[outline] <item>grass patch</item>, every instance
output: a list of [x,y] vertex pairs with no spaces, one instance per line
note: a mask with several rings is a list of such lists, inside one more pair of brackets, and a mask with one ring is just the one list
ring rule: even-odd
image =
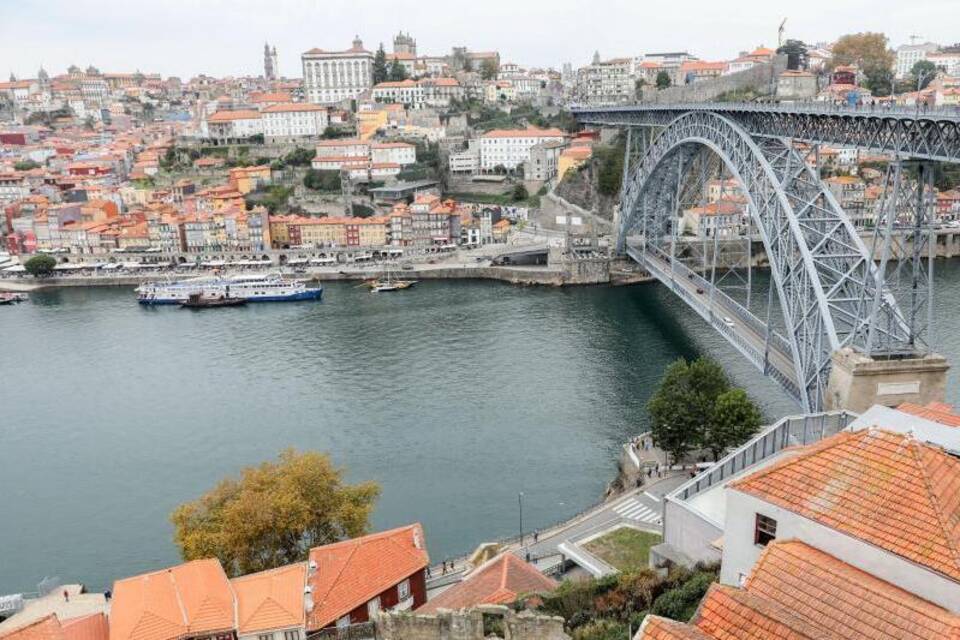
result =
[[630,527],[621,527],[583,545],[586,550],[620,571],[628,572],[641,570],[648,567],[649,552],[651,547],[661,542],[661,535],[637,530]]

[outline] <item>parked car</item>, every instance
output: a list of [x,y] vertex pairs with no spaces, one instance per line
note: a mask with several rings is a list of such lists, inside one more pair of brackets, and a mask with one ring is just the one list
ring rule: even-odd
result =
[[734,321],[730,318],[726,316],[725,315],[722,319],[723,324],[731,328],[735,327],[735,325]]

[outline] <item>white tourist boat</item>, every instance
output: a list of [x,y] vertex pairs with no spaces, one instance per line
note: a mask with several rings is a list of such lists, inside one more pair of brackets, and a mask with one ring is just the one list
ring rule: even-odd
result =
[[323,290],[321,286],[308,287],[302,282],[285,279],[275,274],[261,274],[259,275],[248,275],[201,277],[178,281],[146,283],[136,289],[138,302],[146,305],[181,304],[187,301],[191,295],[198,295],[204,298],[226,298],[241,299],[250,302],[321,300]]

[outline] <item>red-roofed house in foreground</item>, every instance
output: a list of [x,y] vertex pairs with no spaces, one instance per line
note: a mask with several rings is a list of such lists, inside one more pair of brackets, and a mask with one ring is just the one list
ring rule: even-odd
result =
[[422,527],[418,523],[402,527],[311,549],[309,554],[307,583],[312,597],[312,610],[307,613],[307,632],[333,626],[342,627],[369,621],[373,613],[382,609],[406,610],[418,608],[426,602],[426,569],[429,563]]
[[506,604],[514,602],[520,595],[548,592],[556,588],[558,583],[527,562],[508,552],[495,557],[472,571],[460,582],[439,594],[417,610],[417,613],[434,614],[440,609],[458,610],[470,608],[482,604]]

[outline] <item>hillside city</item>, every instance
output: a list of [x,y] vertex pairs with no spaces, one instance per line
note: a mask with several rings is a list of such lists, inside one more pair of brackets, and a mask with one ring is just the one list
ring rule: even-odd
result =
[[[318,47],[295,53],[274,42],[249,48],[263,73],[236,77],[164,77],[148,69],[108,69],[86,62],[0,83],[0,290],[34,293],[42,287],[148,283],[161,277],[277,270],[298,280],[364,280],[394,270],[423,279],[474,277],[538,284],[623,284],[653,279],[616,250],[621,197],[634,143],[618,128],[583,123],[577,114],[637,104],[747,104],[753,107],[960,117],[960,43],[890,42],[880,34],[850,34],[832,42],[741,42],[726,60],[703,60],[694,52],[597,52],[589,62],[535,69],[503,52],[452,45],[449,51],[421,51],[414,31],[400,30],[389,43],[317,41]],[[411,516],[403,526],[369,532],[365,499],[338,506],[342,523],[285,541],[297,554],[223,556],[225,531],[204,539],[223,494],[209,494],[172,517],[185,562],[115,579],[102,591],[84,588],[82,574],[0,597],[0,640],[479,640],[493,636],[506,640],[949,639],[960,635],[960,412],[944,399],[947,364],[927,362],[921,373],[884,378],[864,400],[829,389],[811,410],[767,421],[725,381],[709,401],[734,412],[728,433],[689,440],[657,429],[634,434],[617,453],[616,474],[603,502],[549,528],[524,530],[522,492],[518,532],[447,558],[430,554],[430,530]],[[861,145],[801,143],[805,168],[820,179],[866,244],[883,221],[895,153]],[[743,176],[709,165],[692,195],[676,187],[675,240],[693,247],[759,236]],[[944,162],[930,179],[931,258],[960,255],[960,165]],[[669,369],[661,386],[696,404],[710,394],[692,364],[682,385]],[[714,294],[707,267],[677,277],[693,299]],[[237,521],[267,539],[272,529],[249,504]],[[242,481],[279,482],[266,466],[243,472]],[[299,58],[301,77],[282,77],[279,57]],[[281,457],[291,475],[311,461]],[[728,330],[748,322],[722,315]],[[921,176],[905,177],[922,191]]]

